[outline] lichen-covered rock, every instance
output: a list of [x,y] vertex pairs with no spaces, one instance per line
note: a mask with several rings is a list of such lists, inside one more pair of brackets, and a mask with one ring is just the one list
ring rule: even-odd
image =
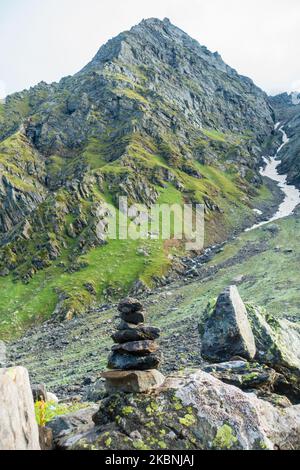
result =
[[232,357],[238,355],[248,359],[254,358],[256,351],[254,338],[248,318],[246,309],[236,286],[231,286],[221,293],[212,312],[208,316],[203,326],[203,334],[201,340],[201,353],[204,358],[209,360],[222,362],[228,360]]
[[266,313],[263,309],[247,303],[247,310],[255,340],[257,350],[256,357],[259,361],[300,371],[300,324],[284,319],[276,319],[272,316]]
[[162,387],[152,394],[145,394],[130,395],[121,393],[110,396],[102,401],[99,409],[93,418],[95,425],[84,432],[75,431],[59,441],[59,447],[64,449],[93,450],[175,449],[179,450],[196,449],[272,449],[276,448],[289,449],[298,448],[300,444],[300,406],[292,406],[279,411],[269,403],[259,399],[253,394],[246,393],[235,387],[224,383],[202,371],[195,371],[192,373],[179,375],[168,379]]
[[53,437],[54,442],[59,442],[59,440],[75,431],[80,432],[86,431],[92,424],[92,417],[98,408],[97,405],[90,405],[89,407],[81,409],[75,412],[55,417],[54,419],[47,423],[47,427],[51,429]]
[[281,382],[281,392],[286,394],[294,400],[299,401],[300,397],[300,324],[283,319],[277,319],[266,313],[263,309],[247,303],[247,310],[255,340],[257,352],[255,358],[258,362],[269,365],[284,375],[285,379],[283,378]]
[[35,418],[34,403],[27,370],[21,367],[6,369],[0,369],[0,450],[40,450],[39,439],[38,426]]
[[253,389],[266,390],[273,390],[275,384],[279,377],[279,374],[274,370],[265,365],[262,365],[258,363],[253,363],[242,361],[230,361],[228,362],[212,364],[203,367],[204,371],[212,374],[213,376],[226,383],[234,385],[245,390]]

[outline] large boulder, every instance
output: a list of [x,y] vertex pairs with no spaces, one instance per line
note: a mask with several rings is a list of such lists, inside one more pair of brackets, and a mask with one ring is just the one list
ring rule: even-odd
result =
[[300,324],[283,319],[276,319],[265,311],[264,309],[247,303],[246,307],[255,339],[256,347],[256,354],[255,358],[258,362],[269,365],[285,376],[281,383],[281,391],[286,394],[294,400],[299,402],[300,398]]
[[75,430],[59,440],[58,448],[78,450],[121,450],[148,449],[152,450],[171,449],[177,450],[214,449],[292,449],[300,447],[300,405],[278,410],[269,403],[259,399],[253,394],[244,392],[238,388],[224,383],[204,371],[195,371],[186,375],[182,374],[168,378],[162,387],[157,390],[155,394],[112,394],[101,402],[99,409],[93,418],[95,425],[83,430]]
[[262,308],[250,304],[246,304],[247,312],[255,339],[256,347],[256,359],[261,362],[286,368],[300,371],[300,324],[283,319],[276,319]]
[[207,310],[203,324],[202,331],[202,346],[201,353],[204,358],[211,361],[223,362],[228,360],[232,357],[237,355],[247,359],[253,359],[256,352],[255,341],[248,318],[246,308],[240,296],[236,286],[230,286],[221,293],[212,311]]
[[28,373],[26,369],[22,367],[17,367],[8,369],[0,369],[0,450],[40,450],[38,426],[35,418],[34,403]]

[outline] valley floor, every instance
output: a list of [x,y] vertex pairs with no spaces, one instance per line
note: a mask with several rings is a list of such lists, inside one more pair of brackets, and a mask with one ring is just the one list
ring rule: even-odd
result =
[[[197,324],[209,300],[217,296],[223,288],[231,284],[237,284],[243,300],[263,306],[273,315],[299,321],[300,303],[299,269],[300,255],[300,207],[293,215],[249,232],[244,232],[208,256],[205,264],[201,258],[188,262],[185,273],[167,286],[152,291],[144,300],[149,316],[149,323],[162,329],[161,347],[164,355],[163,371],[167,372],[201,364],[199,337]],[[33,383],[41,382],[47,384],[48,389],[56,393],[61,397],[73,395],[83,395],[87,384],[98,376],[105,367],[112,340],[110,338],[117,315],[116,305],[107,305],[95,309],[67,323],[47,323],[28,331],[26,335],[8,346],[9,361],[13,364],[19,364],[28,368]]]

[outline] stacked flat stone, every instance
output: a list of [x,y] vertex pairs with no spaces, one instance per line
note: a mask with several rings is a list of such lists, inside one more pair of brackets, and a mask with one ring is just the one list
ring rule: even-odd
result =
[[159,347],[155,340],[160,336],[160,329],[154,327],[145,325],[145,312],[140,301],[132,298],[128,298],[120,302],[118,309],[120,313],[120,322],[116,332],[112,335],[112,339],[116,344],[112,347],[112,351],[108,360],[108,369],[112,370],[103,373],[102,375],[106,380],[106,388],[108,392],[113,392],[120,391],[129,393],[136,392],[144,392],[160,386],[164,381],[164,377],[157,369],[160,363],[160,355],[158,351]]

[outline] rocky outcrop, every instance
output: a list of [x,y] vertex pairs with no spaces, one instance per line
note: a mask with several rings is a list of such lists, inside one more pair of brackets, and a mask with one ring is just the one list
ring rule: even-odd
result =
[[0,369],[0,450],[40,450],[38,428],[35,417],[34,406],[32,394],[27,370],[21,367],[7,369]]
[[176,450],[215,449],[249,449],[253,450],[272,449],[291,449],[298,448],[300,443],[300,406],[292,406],[279,411],[269,403],[259,399],[253,394],[246,393],[233,386],[225,384],[203,371],[196,371],[187,375],[183,374],[167,379],[166,383],[153,395],[141,394],[134,395],[120,394],[112,395],[102,401],[99,409],[93,418],[95,426],[84,426],[57,440],[57,447],[61,449],[96,450],[172,449]]
[[286,394],[292,399],[299,402],[300,398],[300,327],[299,323],[291,322],[285,319],[276,319],[270,315],[261,308],[253,305],[247,304],[247,309],[253,332],[255,339],[257,351],[255,357],[260,363],[267,364],[282,374],[285,378],[281,383],[281,391]]
[[246,308],[240,296],[236,286],[229,286],[218,298],[215,306],[212,312],[207,312],[207,318],[203,326],[202,345],[201,354],[206,359],[220,361],[225,361],[234,356],[238,355],[248,359],[253,359],[256,353],[255,341],[248,318]]
[[[204,358],[217,363],[207,366],[204,370],[211,372],[217,377],[228,383],[232,383],[244,389],[255,389],[273,391],[281,395],[285,395],[294,402],[299,403],[300,397],[300,327],[298,323],[294,323],[284,319],[276,319],[261,308],[251,304],[244,304],[235,286],[231,286],[220,295],[216,302],[212,301],[208,306],[200,322],[199,327],[201,338],[201,353]],[[246,358],[256,360],[252,363],[244,362]],[[249,338],[251,347],[246,346]],[[248,355],[251,348],[252,354]]]

